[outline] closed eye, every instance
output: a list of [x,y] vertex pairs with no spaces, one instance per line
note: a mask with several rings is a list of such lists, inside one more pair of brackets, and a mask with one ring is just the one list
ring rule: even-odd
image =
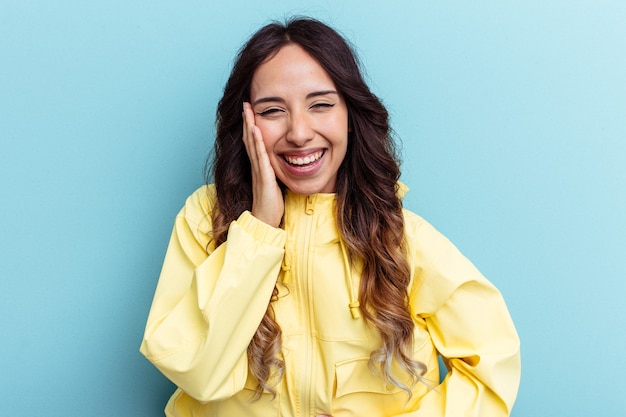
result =
[[332,103],[317,103],[310,107],[314,108],[312,109],[324,110],[332,108],[336,104]]
[[257,112],[256,114],[264,117],[269,116],[276,115],[280,112],[282,112],[282,110],[278,108],[270,108],[263,111]]

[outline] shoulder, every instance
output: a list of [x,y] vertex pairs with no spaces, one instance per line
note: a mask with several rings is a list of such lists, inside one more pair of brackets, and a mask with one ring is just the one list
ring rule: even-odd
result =
[[214,184],[204,185],[193,192],[187,199],[185,203],[184,209],[189,212],[207,214],[211,212],[216,201],[216,192]]
[[408,247],[409,253],[414,262],[448,268],[452,266],[461,264],[465,267],[468,261],[455,245],[432,225],[422,217],[410,211],[404,209],[405,233],[405,240]]
[[437,241],[442,240],[450,243],[448,239],[442,234],[432,225],[429,222],[419,215],[407,209],[403,209],[405,236],[409,245],[431,245]]
[[[421,216],[405,208],[402,209],[405,233],[405,238],[409,246],[417,245],[419,246],[423,245],[430,246],[439,242],[439,244],[451,245],[450,241]],[[397,182],[397,195],[401,200],[408,193],[409,189],[406,185],[401,182]]]
[[189,225],[197,232],[208,235],[211,231],[211,217],[213,209],[216,203],[216,192],[215,187],[212,183],[211,185],[203,185],[196,190],[187,198],[183,207],[177,217],[177,221],[183,221]]
[[421,314],[429,314],[439,309],[457,289],[473,282],[473,288],[492,288],[492,285],[450,240],[424,219],[406,209],[404,213],[405,223],[405,237],[408,259],[412,273],[412,278],[410,286],[410,299],[415,312]]

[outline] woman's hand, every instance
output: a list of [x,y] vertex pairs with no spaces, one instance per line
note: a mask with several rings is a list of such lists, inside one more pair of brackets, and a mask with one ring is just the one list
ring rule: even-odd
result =
[[284,203],[282,193],[276,179],[275,173],[270,163],[260,129],[255,124],[254,113],[249,103],[243,103],[243,140],[251,164],[253,196],[252,215],[264,222],[274,227],[279,227],[284,211]]

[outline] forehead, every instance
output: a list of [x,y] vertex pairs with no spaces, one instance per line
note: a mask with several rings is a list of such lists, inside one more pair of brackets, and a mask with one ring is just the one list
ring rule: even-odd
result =
[[254,97],[267,94],[284,96],[315,91],[322,89],[335,89],[335,84],[330,76],[319,63],[319,62],[297,44],[290,44],[283,47],[273,56],[257,68],[252,78],[250,96]]

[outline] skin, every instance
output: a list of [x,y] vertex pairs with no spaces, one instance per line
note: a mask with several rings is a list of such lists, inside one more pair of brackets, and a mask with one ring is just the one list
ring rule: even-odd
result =
[[[348,111],[343,97],[337,92],[334,82],[317,61],[297,45],[286,45],[274,57],[258,67],[252,79],[250,96],[252,104],[244,102],[243,109],[244,130],[243,139],[252,168],[253,198],[252,215],[277,228],[284,213],[284,202],[277,178],[293,192],[305,195],[334,192],[338,170],[346,154],[348,137]],[[316,417],[333,417],[325,414],[320,414]]]
[[337,91],[332,79],[319,63],[298,45],[290,44],[279,50],[277,54],[257,68],[251,81],[250,102],[243,105],[244,132],[243,139],[252,168],[253,198],[252,214],[259,219],[277,228],[284,213],[284,204],[277,178],[292,192],[303,195],[334,192],[338,170],[346,154],[348,139],[348,111],[343,97]]

